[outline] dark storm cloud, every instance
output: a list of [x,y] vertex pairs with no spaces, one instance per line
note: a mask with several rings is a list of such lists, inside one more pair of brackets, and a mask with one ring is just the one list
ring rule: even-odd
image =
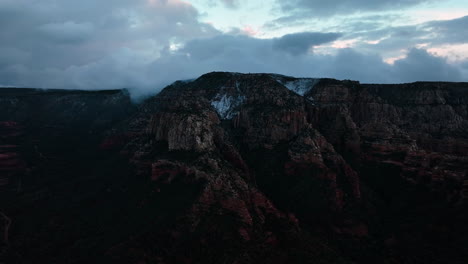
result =
[[338,33],[328,33],[306,32],[301,33],[288,34],[280,38],[274,40],[273,44],[276,49],[284,51],[293,55],[303,55],[307,53],[312,46],[320,45],[329,42],[333,41],[339,38],[342,35]]
[[436,81],[457,80],[461,80],[461,72],[456,68],[446,63],[446,62],[443,58],[431,56],[427,51],[419,49],[411,49],[406,58],[395,62],[394,67],[396,71],[395,73],[403,82],[407,82],[417,80]]
[[39,1],[27,0],[4,1],[0,3],[1,20],[6,23],[0,23],[0,48],[15,48],[29,55],[28,67],[56,67],[60,68],[90,63],[126,48],[140,51],[153,49],[157,53],[160,48],[168,45],[172,42],[182,42],[195,37],[206,36],[211,36],[218,33],[212,26],[198,22],[198,12],[194,7],[184,2],[175,0],[168,1],[118,0],[112,1],[112,5],[101,1],[83,0],[79,1],[63,0],[58,2],[50,0]]
[[448,64],[445,59],[435,57],[423,50],[414,49],[410,51],[407,57],[398,61],[393,65],[385,64],[381,57],[375,54],[365,54],[352,49],[342,49],[335,55],[312,54],[301,56],[292,56],[287,52],[277,50],[274,46],[275,39],[257,39],[246,36],[218,36],[214,38],[191,41],[182,49],[173,54],[169,52],[152,64],[153,71],[157,71],[165,76],[179,76],[179,79],[193,78],[204,73],[212,71],[255,72],[273,72],[296,76],[321,77],[329,77],[341,79],[354,79],[362,82],[383,83],[397,83],[429,80],[452,81],[467,80],[462,78],[458,69]]
[[397,83],[421,81],[468,81],[467,76],[462,76],[461,71],[457,68],[451,65],[443,58],[433,56],[423,49],[418,49],[412,48],[405,58],[398,60],[392,65],[383,62],[382,58],[378,55],[361,53],[351,49],[341,49],[331,62],[325,63],[323,74],[327,74],[335,78],[344,79],[354,79],[369,83]]
[[[174,43],[180,43],[196,37],[209,37],[220,33],[211,26],[198,21],[198,11],[188,3],[178,0],[115,0],[110,3],[106,1],[83,0],[79,1],[65,0],[58,1],[48,0],[39,1],[29,0],[1,0],[0,8],[0,84],[9,84],[21,86],[45,86],[64,87],[69,86],[85,88],[107,88],[140,83],[145,81],[135,81],[135,73],[125,72],[124,68],[128,66],[128,71],[141,70],[135,69],[156,58],[163,48]],[[117,71],[122,71],[117,78],[103,75]],[[89,76],[89,80],[81,79]],[[122,83],[118,83],[121,78]]]
[[399,78],[393,74],[394,70],[391,65],[384,63],[381,57],[375,54],[364,54],[348,48],[348,49],[340,49],[336,56],[330,57],[330,61],[326,61],[321,67],[319,71],[325,76],[341,79],[347,79],[358,80],[362,82],[400,82]]

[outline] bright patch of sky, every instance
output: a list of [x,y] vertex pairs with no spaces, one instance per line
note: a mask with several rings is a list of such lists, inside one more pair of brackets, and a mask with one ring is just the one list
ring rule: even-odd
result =
[[235,27],[245,31],[257,37],[266,37],[276,34],[273,32],[268,32],[261,29],[265,23],[274,17],[271,12],[273,0],[242,1],[238,1],[239,6],[233,7],[229,7],[216,0],[188,0],[192,4],[200,11],[201,21],[211,24],[216,28],[224,32],[230,32]]
[[403,12],[407,14],[407,18],[410,22],[415,23],[421,23],[434,20],[448,20],[462,17],[468,15],[468,1],[464,0],[444,0],[440,1],[433,2],[410,8],[410,9]]
[[468,15],[468,1],[464,0],[444,0],[420,4],[403,10],[375,11],[353,14],[325,17],[311,13],[309,18],[290,25],[283,25],[276,27],[268,27],[270,22],[287,14],[279,9],[275,0],[256,0],[252,1],[242,0],[238,1],[238,6],[234,7],[228,7],[219,1],[213,0],[189,0],[189,2],[201,12],[201,21],[209,23],[219,30],[226,32],[230,32],[234,26],[243,30],[251,29],[255,31],[255,37],[262,38],[278,37],[291,32],[314,31],[325,31],[345,29],[347,21],[363,18],[365,20],[370,16],[378,15],[383,18],[389,18],[383,22],[382,26],[394,26],[413,25],[435,20],[447,20],[462,17]]
[[[232,33],[233,28],[238,28],[241,33],[257,38],[270,38],[279,37],[294,32],[312,31],[317,32],[344,32],[348,33],[345,37],[328,44],[315,47],[315,52],[321,54],[331,54],[336,53],[337,49],[350,48],[356,48],[362,50],[372,51],[370,47],[364,48],[359,45],[365,43],[375,45],[390,37],[390,35],[374,37],[365,35],[366,33],[391,27],[399,27],[422,24],[433,20],[449,20],[463,17],[468,15],[468,0],[453,0],[431,1],[404,9],[396,10],[361,12],[347,14],[333,15],[326,17],[315,15],[311,12],[309,17],[286,23],[276,22],[288,14],[280,9],[276,0],[261,0],[253,1],[239,0],[236,7],[223,5],[222,1],[210,0],[189,0],[201,13],[201,21],[205,22],[226,33]],[[451,62],[466,58],[466,45],[460,45],[426,46],[422,43],[416,43],[416,48],[428,48],[432,54],[447,57]],[[385,62],[392,64],[396,60],[404,58],[408,51],[405,47],[394,50],[379,51]]]

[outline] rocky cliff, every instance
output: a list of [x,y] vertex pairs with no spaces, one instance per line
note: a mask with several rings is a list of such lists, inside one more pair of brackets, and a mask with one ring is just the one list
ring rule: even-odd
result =
[[[46,189],[46,198],[25,199],[39,207],[35,211],[11,197],[30,184],[15,185],[16,191],[8,190],[12,204],[4,206],[16,236],[9,244],[4,254],[7,260],[26,263],[38,257],[46,263],[86,263],[323,263],[462,263],[468,259],[465,250],[468,235],[466,206],[468,159],[468,83],[418,83],[394,85],[361,84],[355,81],[297,78],[272,74],[244,74],[216,72],[204,75],[193,81],[177,82],[135,107],[122,92],[71,93],[60,91],[58,95],[25,91],[23,97],[6,93],[0,107],[6,115],[0,114],[2,141],[0,164],[9,177],[36,178],[36,185]],[[85,151],[67,155],[63,163],[49,161],[50,153],[71,153],[62,148],[46,151],[32,143],[37,141],[59,146],[66,142],[81,142]],[[63,172],[64,179],[38,177],[37,167],[44,168],[46,163]],[[27,217],[45,217],[34,225]],[[58,197],[67,199],[64,203],[50,202]],[[63,137],[49,136],[58,130]],[[50,235],[59,230],[63,235]],[[4,187],[11,183],[3,180]]]

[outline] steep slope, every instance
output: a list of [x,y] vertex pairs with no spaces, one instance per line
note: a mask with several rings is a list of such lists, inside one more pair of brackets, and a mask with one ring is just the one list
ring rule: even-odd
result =
[[[412,258],[422,262],[441,261],[429,251],[440,245],[438,239],[423,240],[430,230],[444,227],[450,222],[443,215],[459,215],[463,220],[463,184],[467,171],[466,134],[467,128],[466,107],[467,90],[465,84],[437,83],[419,83],[393,86],[363,85],[357,82],[326,79],[303,79],[267,74],[255,74],[211,73],[189,83],[176,83],[145,103],[141,108],[141,114],[131,122],[132,131],[140,131],[123,150],[143,175],[150,175],[160,159],[179,160],[183,157],[189,161],[206,164],[197,157],[206,155],[215,156],[245,173],[242,177],[247,184],[263,193],[283,213],[294,214],[300,223],[301,231],[307,230],[323,241],[332,241],[333,246],[352,259],[361,262],[382,261],[382,255],[392,261],[405,261]],[[423,246],[414,248],[417,256],[400,251],[415,242],[407,234],[416,235]],[[397,254],[390,241],[399,241]],[[456,251],[453,259],[460,259],[462,251]],[[426,222],[429,213],[434,215],[434,221]],[[219,172],[228,166],[222,165],[213,170]],[[438,252],[448,252],[448,247],[442,246]],[[447,233],[464,230],[454,228]]]
[[466,204],[468,160],[468,83],[421,83],[390,85],[379,85],[329,79],[296,78],[274,74],[246,74],[213,72],[194,80],[174,83],[134,108],[125,92],[77,92],[24,90],[5,90],[0,107],[1,134],[0,163],[7,176],[0,177],[1,195],[8,198],[2,207],[0,234],[9,233],[9,241],[4,239],[4,260],[16,263],[169,263],[465,263],[468,232]]
[[[468,93],[468,83],[419,83],[395,85],[361,85],[355,82],[339,82],[332,80],[324,80],[317,85],[311,94],[316,100],[316,105],[311,112],[312,121],[334,146],[357,171],[368,192],[364,200],[373,202],[379,219],[373,225],[380,233],[384,233],[390,246],[385,246],[393,257],[424,263],[443,263],[449,260],[455,262],[468,259],[460,248],[466,243],[467,229],[462,222],[466,220],[466,209],[463,187],[467,177],[468,153],[466,149],[468,126],[466,112]],[[447,240],[445,236],[453,236],[452,240]]]
[[[338,175],[355,187],[352,196],[358,196],[358,184],[356,176],[322,136],[307,123],[304,100],[267,75],[244,75],[225,73],[216,73],[203,76],[192,83],[176,83],[142,105],[138,115],[130,121],[130,131],[135,132],[121,152],[134,164],[139,175],[151,178],[159,195],[172,188],[175,196],[182,196],[182,191],[196,195],[188,201],[185,209],[181,208],[175,212],[182,221],[170,229],[189,241],[185,244],[171,249],[172,254],[159,255],[150,247],[144,253],[171,263],[170,255],[180,255],[188,250],[187,261],[195,261],[200,258],[211,264],[223,257],[227,263],[242,262],[258,262],[266,258],[272,263],[325,261],[333,263],[341,261],[337,253],[330,249],[325,241],[310,235],[299,227],[295,213],[303,213],[295,208],[288,208],[293,197],[307,194],[307,187],[303,190],[293,191],[279,182],[287,182],[285,170],[292,175],[304,165],[305,182],[299,177],[289,180],[290,186],[297,189],[302,184],[320,183],[324,188],[316,187],[324,196],[317,201],[313,199],[321,194],[309,196],[299,208],[305,212],[307,204],[319,203],[317,210],[313,210],[312,214],[330,216],[343,208],[344,200],[337,179]],[[257,158],[265,157],[266,153],[252,154],[256,151],[265,151],[277,156],[259,163],[263,167],[279,162],[285,165],[279,173],[268,175],[272,168],[253,166]],[[306,140],[306,150],[295,147]],[[187,181],[192,183],[177,188],[173,187]],[[287,190],[286,196],[275,196],[279,192]],[[201,242],[206,249],[200,250],[196,244]],[[314,170],[318,171],[317,176],[309,173]],[[325,162],[331,162],[333,167],[326,166]],[[290,148],[290,158],[286,148]],[[123,250],[119,248],[118,253],[122,254]],[[275,203],[282,207],[277,209]]]

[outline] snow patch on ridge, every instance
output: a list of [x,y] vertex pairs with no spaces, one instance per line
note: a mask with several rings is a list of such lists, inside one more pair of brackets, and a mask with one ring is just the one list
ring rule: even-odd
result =
[[222,87],[216,96],[212,99],[211,104],[215,109],[222,119],[230,119],[239,113],[238,109],[241,104],[245,101],[245,96],[240,94],[239,84],[237,81],[235,85],[236,91],[236,95],[228,94],[227,88]]
[[305,78],[297,79],[290,81],[285,81],[279,78],[276,80],[290,90],[302,96],[303,96],[313,88],[320,80],[321,79],[309,78]]
[[221,117],[223,119],[230,119],[239,112],[234,110],[238,106],[242,104],[246,97],[242,96],[230,96],[225,94],[221,96],[218,96],[219,94],[217,96],[211,103],[211,104],[215,109]]

